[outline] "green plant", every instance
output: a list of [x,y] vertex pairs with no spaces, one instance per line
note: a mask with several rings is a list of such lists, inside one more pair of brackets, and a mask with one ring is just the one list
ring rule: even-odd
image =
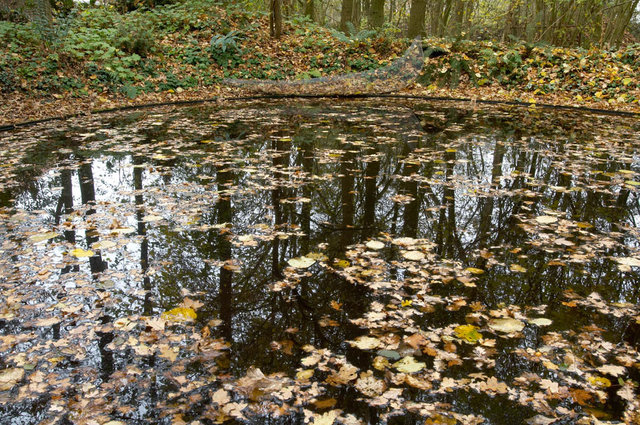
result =
[[13,72],[11,68],[3,63],[4,64],[0,64],[0,92],[9,93],[17,90],[18,86],[16,82],[15,74]]
[[136,54],[142,57],[147,57],[153,50],[155,43],[155,37],[151,25],[140,19],[135,19],[130,22],[120,22],[117,27],[117,32],[115,36],[115,43],[119,49],[130,54]]
[[234,30],[224,35],[220,34],[214,35],[211,40],[209,51],[212,58],[217,64],[223,67],[234,67],[240,63],[241,63],[241,54],[242,52],[238,44],[239,39],[243,36],[241,32]]

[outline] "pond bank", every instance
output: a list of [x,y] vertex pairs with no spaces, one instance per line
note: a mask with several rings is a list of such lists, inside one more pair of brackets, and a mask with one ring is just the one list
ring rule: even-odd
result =
[[[252,95],[248,92],[230,88],[215,87],[211,88],[188,89],[179,92],[167,92],[143,94],[134,99],[130,99],[125,96],[113,95],[96,95],[80,98],[62,95],[58,98],[46,97],[33,97],[20,93],[8,95],[0,106],[0,126],[13,125],[30,121],[77,115],[88,115],[102,110],[146,105],[150,104],[208,100],[213,98],[230,99]],[[603,100],[597,101],[577,102],[569,96],[558,94],[541,96],[510,90],[465,86],[454,89],[444,88],[424,87],[419,84],[415,84],[410,88],[395,94],[401,95],[469,99],[479,102],[486,101],[520,102],[581,108],[591,108],[604,110],[636,113],[640,114],[640,105],[627,103],[611,103]]]

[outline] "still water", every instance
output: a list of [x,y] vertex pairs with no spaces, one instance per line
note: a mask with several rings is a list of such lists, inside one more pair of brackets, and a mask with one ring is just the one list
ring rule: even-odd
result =
[[38,126],[0,134],[0,390],[0,424],[292,423],[345,424],[522,424],[634,423],[638,419],[640,369],[639,249],[640,123],[638,119],[530,109],[489,108],[471,109],[463,105],[396,101],[285,101],[228,103],[117,113]]

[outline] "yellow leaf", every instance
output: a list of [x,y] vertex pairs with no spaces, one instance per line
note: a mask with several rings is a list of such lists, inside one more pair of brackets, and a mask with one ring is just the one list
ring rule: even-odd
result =
[[350,266],[350,262],[346,260],[338,260],[334,262],[336,266],[341,268],[345,268]]
[[477,268],[473,267],[470,267],[466,268],[467,271],[473,274],[479,275],[484,273],[485,271],[482,269]]
[[412,305],[412,300],[402,300],[401,302],[401,306],[403,307],[407,307]]
[[622,82],[624,86],[628,86],[630,83],[631,85],[632,79],[630,78],[626,78],[622,80]]
[[192,321],[196,319],[197,315],[195,311],[191,308],[185,307],[177,307],[165,312],[161,315],[163,319],[177,322],[181,322]]
[[461,325],[454,328],[454,332],[457,337],[466,341],[470,343],[476,343],[482,338],[482,334],[478,332],[476,327],[472,325]]
[[514,272],[517,272],[524,273],[528,270],[526,268],[517,264],[511,264],[510,266],[510,270]]
[[611,382],[609,379],[602,377],[589,377],[588,380],[591,384],[598,387],[607,388],[611,386]]
[[80,248],[76,248],[70,252],[71,255],[77,258],[93,257],[94,253],[94,252],[90,250],[85,250]]
[[313,375],[315,370],[311,369],[307,369],[297,372],[296,377],[297,380],[302,381],[306,381],[310,379]]

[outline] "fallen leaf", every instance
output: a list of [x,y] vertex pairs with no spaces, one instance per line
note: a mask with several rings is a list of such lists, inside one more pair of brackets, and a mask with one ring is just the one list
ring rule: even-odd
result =
[[46,232],[33,235],[29,237],[29,240],[34,243],[38,243],[41,242],[57,237],[59,234],[55,232],[51,231],[50,232]]
[[552,324],[552,322],[550,319],[544,318],[535,318],[533,319],[529,319],[528,322],[532,324],[536,325],[540,327],[548,326]]
[[478,342],[482,338],[482,334],[477,331],[478,328],[472,325],[460,325],[455,328],[454,332],[457,337],[467,342],[474,344]]
[[183,322],[192,321],[196,319],[197,315],[195,311],[191,308],[185,307],[177,307],[173,309],[162,313],[161,317],[166,320],[170,320],[176,322]]
[[490,320],[488,324],[489,328],[498,331],[506,333],[518,332],[524,330],[525,324],[519,320],[511,318],[503,318],[501,319],[494,319]]
[[535,220],[540,224],[550,224],[555,223],[558,221],[557,217],[545,215],[541,215],[543,216],[537,216]]
[[24,377],[24,369],[20,368],[8,368],[6,369],[0,370],[0,391],[5,391],[10,389],[19,381]]
[[320,415],[316,416],[315,415],[313,424],[316,425],[332,425],[335,421],[335,420],[338,416],[339,411],[337,410],[333,410]]
[[412,250],[410,251],[402,251],[402,253],[401,253],[403,257],[404,258],[411,261],[418,261],[422,260],[426,257],[424,253],[420,251]]
[[365,245],[368,249],[376,250],[380,250],[384,248],[385,246],[384,242],[373,240],[372,241],[368,241]]
[[80,248],[76,248],[71,251],[70,252],[71,255],[77,258],[81,258],[90,257],[94,256],[94,252],[90,250],[85,250]]
[[600,367],[596,370],[604,374],[609,374],[616,377],[626,374],[626,368],[621,366],[613,365],[605,365]]
[[353,341],[348,341],[351,346],[356,347],[362,350],[369,350],[377,348],[382,344],[379,339],[367,336],[362,336],[357,338]]
[[313,259],[305,256],[300,256],[302,257],[297,257],[289,259],[287,262],[290,266],[296,269],[305,269],[311,267],[314,263],[315,265],[316,260]]
[[417,372],[425,368],[426,364],[422,362],[417,362],[413,356],[407,356],[392,365],[400,372],[405,373],[412,373]]

